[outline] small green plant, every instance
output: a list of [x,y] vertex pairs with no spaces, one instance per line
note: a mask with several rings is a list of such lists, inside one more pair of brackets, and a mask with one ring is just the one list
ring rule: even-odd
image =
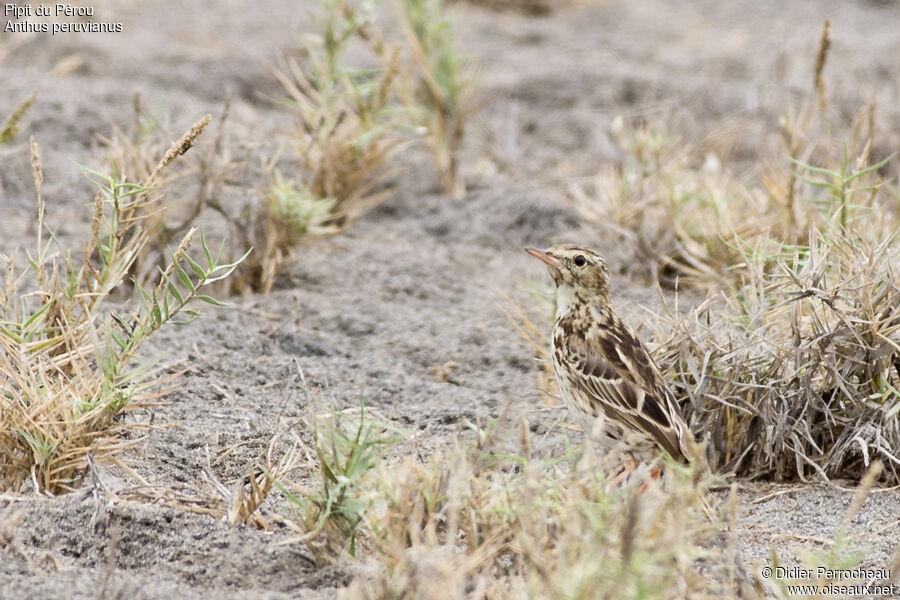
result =
[[264,243],[259,264],[259,288],[265,293],[270,292],[281,267],[290,255],[291,250],[299,245],[303,239],[313,236],[333,235],[341,230],[336,223],[335,212],[336,201],[331,198],[320,198],[315,196],[305,187],[285,178],[276,170],[268,188],[264,215],[265,227]]
[[216,305],[220,303],[201,289],[230,275],[240,261],[223,264],[200,233],[201,258],[194,259],[189,251],[198,231],[190,229],[164,264],[159,264],[156,282],[147,286],[134,281],[135,301],[121,308],[110,306],[110,296],[125,281],[150,237],[143,224],[156,180],[168,165],[187,151],[210,119],[206,117],[174,144],[142,183],[132,183],[85,168],[85,172],[99,190],[94,200],[90,234],[77,257],[61,249],[51,253],[53,239],[44,240],[43,176],[36,143],[32,142],[32,157],[38,209],[38,232],[34,251],[27,253],[27,268],[20,268],[15,256],[8,258],[6,282],[0,296],[0,488],[17,490],[30,480],[39,492],[58,493],[73,489],[87,466],[89,454],[96,459],[110,458],[124,443],[122,435],[127,428],[120,414],[154,397],[160,379],[138,355],[138,350],[153,333],[167,323],[186,324],[199,313],[188,305],[193,299]]
[[13,111],[0,128],[0,145],[10,142],[16,137],[19,131],[19,126],[20,122],[33,103],[36,98],[36,93],[33,94],[20,103]]
[[424,128],[444,192],[456,198],[465,196],[465,182],[459,166],[459,158],[467,120],[475,111],[471,80],[464,74],[463,61],[457,52],[451,24],[446,15],[443,0],[399,0],[401,8],[402,21],[412,56],[415,76],[413,84],[404,94],[405,102],[417,116],[417,122]]
[[[867,145],[864,153],[857,158],[855,170],[851,165],[845,146],[839,169],[831,169],[812,166],[793,157],[789,158],[801,171],[794,174],[800,179],[827,192],[827,197],[823,200],[810,199],[810,202],[821,212],[824,221],[823,230],[832,229],[834,223],[845,229],[851,222],[851,212],[872,212],[874,199],[878,188],[884,183],[875,181],[854,186],[854,182],[863,182],[870,176],[874,176],[894,158],[895,153],[870,166],[865,166],[869,149]],[[857,196],[864,194],[868,196],[868,202],[854,202]]]
[[[322,6],[320,45],[308,44],[306,49],[309,59],[306,71],[294,60],[286,60],[274,73],[288,95],[285,103],[297,114],[297,128],[292,137],[301,172],[296,186],[312,199],[333,202],[332,217],[335,224],[346,225],[389,197],[393,191],[382,186],[392,173],[387,167],[388,159],[403,141],[396,120],[397,109],[391,105],[392,89],[398,69],[398,51],[383,41],[374,24],[370,6],[358,10],[344,0],[326,0]],[[364,41],[382,66],[363,69],[351,67],[344,63],[344,54],[353,40]],[[279,187],[280,181],[274,176],[270,187]]]
[[[174,165],[156,174],[152,188],[145,191],[140,216],[142,228],[148,232],[149,240],[135,261],[130,275],[137,281],[143,284],[154,278],[158,264],[165,259],[169,247],[177,243],[200,217],[208,218],[211,211],[219,213],[229,225],[242,219],[226,211],[221,199],[222,194],[233,181],[242,162],[233,159],[224,140],[231,99],[226,98],[221,115],[215,122],[215,134],[210,142],[199,140],[191,153]],[[115,178],[131,183],[146,181],[155,168],[158,158],[166,149],[172,136],[161,120],[148,114],[142,107],[140,95],[135,93],[133,100],[133,121],[127,132],[115,124],[110,137],[102,139],[107,151],[107,167]],[[263,240],[242,236],[239,228],[232,227],[231,236],[237,247],[261,247]],[[238,271],[246,269],[246,264],[242,264]],[[236,258],[226,256],[225,260]]]
[[295,183],[286,179],[276,170],[273,182],[269,189],[268,211],[271,215],[272,227],[283,227],[281,236],[295,239],[307,235],[326,235],[337,232],[337,226],[331,223],[334,219],[335,200],[331,198],[315,198],[305,189],[299,189]]
[[354,423],[349,413],[336,413],[322,417],[314,416],[306,421],[313,434],[317,472],[311,475],[312,480],[308,486],[293,485],[294,491],[289,490],[283,483],[276,483],[295,508],[296,518],[295,522],[303,534],[303,540],[320,558],[327,559],[349,552],[349,556],[356,556],[358,531],[366,510],[366,496],[372,484],[371,477],[389,447],[398,441],[389,425],[375,421],[366,421],[365,405],[361,402],[357,419]]

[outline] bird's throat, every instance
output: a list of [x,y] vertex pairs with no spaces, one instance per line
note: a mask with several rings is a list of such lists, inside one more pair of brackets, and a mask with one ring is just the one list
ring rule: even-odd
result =
[[557,287],[556,300],[556,317],[558,318],[569,313],[578,305],[583,302],[578,296],[575,289],[571,286],[563,284]]

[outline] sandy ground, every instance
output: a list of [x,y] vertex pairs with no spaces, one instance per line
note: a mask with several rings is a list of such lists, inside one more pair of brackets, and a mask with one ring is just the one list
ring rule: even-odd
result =
[[[271,295],[233,299],[233,308],[208,313],[187,330],[163,332],[147,351],[174,369],[189,367],[163,405],[134,416],[159,426],[142,435],[122,458],[153,487],[202,505],[218,498],[209,475],[228,485],[247,471],[274,434],[308,411],[307,398],[324,410],[357,406],[361,392],[372,411],[414,432],[421,452],[450,439],[468,421],[527,414],[538,434],[550,433],[562,414],[539,403],[530,352],[496,307],[502,293],[527,301],[522,285],[545,275],[520,249],[557,240],[583,241],[606,252],[614,271],[626,271],[630,250],[581,223],[566,201],[566,185],[622,157],[608,130],[615,117],[661,119],[683,137],[753,178],[760,168],[755,159],[774,147],[778,115],[810,88],[812,60],[824,17],[832,20],[834,43],[827,73],[835,110],[850,113],[877,92],[882,122],[881,143],[897,146],[900,98],[900,5],[894,2],[834,1],[735,3],[637,0],[581,3],[544,17],[500,14],[461,4],[452,11],[465,48],[480,63],[479,86],[485,107],[471,128],[463,163],[471,187],[464,201],[442,197],[426,155],[418,149],[405,156],[407,171],[396,177],[397,195],[341,236],[315,244],[290,265]],[[43,148],[49,220],[63,244],[81,239],[89,226],[85,205],[91,194],[73,161],[100,166],[98,135],[108,134],[112,123],[130,123],[132,94],[138,89],[153,112],[171,120],[176,133],[203,115],[220,111],[227,90],[234,94],[232,139],[262,155],[273,149],[290,118],[266,98],[278,92],[267,65],[311,28],[310,3],[174,2],[98,2],[94,21],[122,22],[124,32],[112,34],[0,34],[0,115],[33,90],[39,92],[25,129]],[[120,470],[104,467],[82,492],[52,499],[26,494],[0,495],[0,520],[19,522],[12,542],[0,550],[0,598],[330,598],[352,573],[347,565],[316,569],[301,544],[280,544],[291,535],[276,518],[282,507],[275,498],[262,509],[276,524],[272,533],[232,526],[210,516],[139,500],[107,503],[96,486],[122,492],[139,485]],[[755,568],[770,565],[769,547],[777,548],[786,566],[803,566],[799,556],[825,548],[818,540],[832,536],[853,495],[829,485],[740,481],[740,540]],[[25,136],[0,151],[0,252],[28,243],[34,209]],[[878,490],[866,503],[854,526],[864,566],[887,568],[895,549],[900,515],[900,490]],[[659,303],[654,285],[620,276],[614,283],[619,310],[637,322],[643,309]],[[449,381],[436,381],[431,369],[452,362],[458,365]],[[547,452],[553,452],[554,437],[544,436]]]

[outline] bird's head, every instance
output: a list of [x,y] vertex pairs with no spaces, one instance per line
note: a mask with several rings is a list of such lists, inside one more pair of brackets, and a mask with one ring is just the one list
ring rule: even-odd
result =
[[600,300],[609,300],[609,273],[605,260],[593,250],[575,245],[565,244],[553,246],[545,250],[526,248],[525,251],[546,264],[551,276],[561,295],[571,295],[583,301]]

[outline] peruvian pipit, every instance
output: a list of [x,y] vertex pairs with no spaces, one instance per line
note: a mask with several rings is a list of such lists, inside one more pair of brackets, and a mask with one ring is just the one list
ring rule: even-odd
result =
[[674,397],[646,348],[627,325],[616,315],[610,298],[609,273],[604,259],[592,250],[574,245],[556,245],[544,251],[526,247],[527,252],[545,263],[556,286],[556,316],[551,345],[554,366],[563,402],[583,423],[587,432],[592,432],[600,419],[602,435],[607,442],[616,441],[625,446],[635,462],[648,462],[660,455],[660,448],[677,461],[690,461],[698,458],[697,446]]
[[[556,288],[556,319],[551,342],[554,366],[563,402],[587,425],[587,431],[593,433],[597,424],[602,425],[602,434],[626,447],[631,456],[617,480],[627,477],[637,462],[652,462],[663,451],[678,461],[697,461],[704,472],[708,468],[671,392],[646,348],[629,327],[616,315],[610,298],[609,273],[604,259],[591,249],[573,245],[556,245],[544,251],[526,247],[528,253],[546,263]],[[748,573],[735,550],[731,588],[739,599],[758,598],[762,588]],[[650,475],[657,478],[659,471],[653,467]],[[704,502],[706,513],[713,519],[712,512]]]

